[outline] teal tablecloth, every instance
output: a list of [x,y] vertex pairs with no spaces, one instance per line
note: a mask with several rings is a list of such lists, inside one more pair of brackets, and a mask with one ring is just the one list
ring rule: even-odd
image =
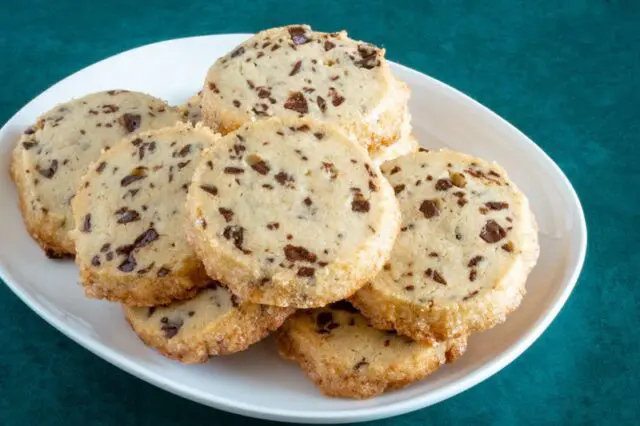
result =
[[[428,1],[255,1],[204,0],[147,2],[145,7],[135,1],[14,0],[0,2],[0,122],[6,121],[20,107],[56,81],[85,66],[126,49],[164,39],[212,33],[250,32],[287,23],[307,22],[325,31],[348,28],[353,36],[386,46],[390,58],[443,80],[484,103],[528,134],[559,164],[575,186],[586,211],[590,240],[587,262],[574,294],[550,328],[527,352],[502,372],[467,392],[435,406],[377,424],[404,425],[443,424],[613,424],[637,424],[640,420],[639,274],[640,102],[640,2],[636,0],[572,0],[539,2],[510,0]],[[70,341],[28,309],[4,286],[0,286],[0,425],[149,425],[258,424],[258,421],[207,408],[172,395],[124,373]]]

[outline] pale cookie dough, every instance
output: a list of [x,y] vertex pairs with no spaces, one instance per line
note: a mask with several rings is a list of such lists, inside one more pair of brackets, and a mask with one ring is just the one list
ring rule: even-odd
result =
[[375,276],[387,259],[398,231],[400,218],[398,205],[391,188],[377,167],[373,166],[365,150],[333,126],[302,119],[275,119],[259,121],[221,139],[214,148],[206,153],[196,171],[188,198],[189,237],[210,276],[223,282],[236,294],[255,303],[302,308],[322,306],[350,295]]
[[518,307],[525,292],[525,280],[539,257],[537,227],[527,199],[509,180],[505,171],[495,164],[457,152],[443,150],[436,152],[421,152],[396,159],[383,165],[382,170],[394,189],[402,210],[402,226],[389,262],[372,282],[354,295],[351,300],[376,327],[395,330],[414,339],[429,342],[439,341],[487,329],[505,320],[506,315]]
[[193,173],[203,150],[214,145],[219,136],[204,127],[179,123],[175,126],[143,133],[119,143],[100,156],[81,180],[80,187],[72,204],[76,227],[71,233],[77,250],[76,261],[80,269],[81,281],[88,297],[112,300],[135,306],[150,306],[192,297],[198,288],[209,281],[202,265],[187,242],[184,231],[186,220],[185,201]]
[[145,344],[157,350],[166,357],[190,364],[206,362],[211,356],[226,355],[245,350],[251,345],[267,336],[269,332],[277,329],[294,310],[290,308],[281,308],[244,302],[240,300],[217,282],[210,282],[209,286],[201,291],[193,298],[189,300],[176,302],[163,306],[143,308],[124,307],[125,316],[134,331]]
[[25,131],[13,152],[11,174],[17,187],[22,214],[28,231],[50,258],[72,256],[75,248],[67,233],[74,227],[70,204],[81,176],[86,172],[88,165],[98,157],[103,149],[108,149],[123,138],[140,131],[173,125],[182,118],[180,113],[161,100],[143,93],[120,90],[113,90],[93,94],[58,105],[39,118],[36,124]]
[[394,332],[377,330],[370,325],[365,318],[346,302],[340,302],[331,306],[315,310],[299,311],[286,322],[277,334],[278,349],[282,357],[298,363],[313,382],[328,396],[363,399],[375,396],[387,390],[397,389],[424,378],[437,370],[444,362],[452,362],[464,353],[466,346],[466,337],[461,337],[431,346],[411,340]]
[[337,125],[372,152],[383,146],[391,144],[400,138],[408,109],[409,88],[405,84],[395,79],[384,56],[384,50],[363,42],[350,39],[345,31],[334,33],[315,32],[307,25],[276,28],[260,32],[220,59],[210,68],[204,84],[202,105],[205,122],[225,134],[236,129],[245,123],[273,116],[290,117],[305,117]]
[[182,112],[184,116],[184,120],[195,124],[202,122],[202,90],[196,94],[190,97],[184,104],[179,107]]

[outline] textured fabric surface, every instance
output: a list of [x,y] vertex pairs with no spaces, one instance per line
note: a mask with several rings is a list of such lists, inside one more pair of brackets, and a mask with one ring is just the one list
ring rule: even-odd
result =
[[[0,80],[4,85],[0,99],[0,122],[6,122],[15,111],[56,81],[91,63],[130,48],[159,40],[203,34],[254,31],[281,24],[307,22],[325,31],[347,27],[352,35],[387,47],[390,58],[431,75],[467,93],[500,114],[536,141],[564,170],[580,195],[587,217],[590,245],[584,271],[571,298],[546,333],[523,355],[503,371],[469,391],[430,408],[395,418],[372,423],[380,425],[469,424],[634,424],[640,416],[639,342],[640,288],[637,271],[640,264],[639,235],[640,141],[640,2],[632,0],[573,0],[546,2],[515,0],[473,1],[368,1],[246,2],[219,0],[178,2],[164,1],[148,2],[148,10],[136,2],[119,0],[98,2],[26,0],[1,2],[0,11]],[[0,347],[0,425],[134,425],[259,424],[254,420],[207,408],[162,391],[115,368],[64,337],[27,308],[4,286],[0,286]]]

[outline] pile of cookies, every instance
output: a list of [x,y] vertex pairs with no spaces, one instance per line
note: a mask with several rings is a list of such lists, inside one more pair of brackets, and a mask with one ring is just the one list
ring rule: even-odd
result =
[[408,87],[392,75],[382,49],[350,39],[345,32],[320,33],[307,26],[290,26],[262,31],[216,61],[208,71],[201,91],[182,106],[173,107],[147,94],[120,90],[96,93],[56,106],[24,132],[14,151],[10,172],[19,191],[20,205],[28,231],[51,258],[75,257],[86,296],[121,303],[128,322],[143,342],[168,357],[190,364],[241,351],[275,331],[279,354],[298,363],[325,394],[363,399],[423,378],[464,353],[469,334],[493,327],[518,307],[525,292],[525,282],[538,257],[537,227],[527,200],[499,166],[461,153],[420,149],[411,134]]

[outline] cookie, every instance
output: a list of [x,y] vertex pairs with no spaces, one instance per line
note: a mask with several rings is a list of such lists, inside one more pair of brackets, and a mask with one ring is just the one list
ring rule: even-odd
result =
[[191,96],[180,108],[184,116],[184,120],[190,122],[193,124],[201,123],[202,119],[202,96],[202,90],[195,95]]
[[79,181],[90,163],[98,158],[103,149],[107,149],[124,138],[140,131],[173,125],[181,119],[179,112],[161,100],[142,93],[119,90],[113,90],[93,94],[58,105],[40,117],[35,125],[27,129],[21,137],[13,153],[11,168],[12,177],[17,187],[22,214],[28,231],[51,258],[73,255],[74,247],[68,233],[74,226],[70,204]]
[[365,150],[333,126],[302,119],[273,119],[259,121],[223,138],[205,154],[194,175],[187,203],[190,222],[187,232],[191,242],[211,277],[223,282],[238,296],[256,303],[302,308],[322,306],[350,295],[376,275],[388,257],[399,228],[399,209],[391,187],[371,161]]
[[269,332],[278,328],[293,311],[293,309],[254,304],[249,302],[242,302],[219,283],[211,282],[209,286],[203,289],[192,299],[155,307],[124,307],[125,316],[134,331],[146,345],[156,349],[166,357],[186,363],[202,363],[208,360],[211,356],[226,355],[245,350],[251,345],[267,336]]
[[506,172],[499,166],[471,156],[446,150],[435,152],[419,152],[385,163],[381,169],[394,188],[402,210],[402,226],[390,259],[378,276],[351,298],[352,302],[376,327],[395,330],[416,340],[430,342],[439,341],[487,329],[505,320],[506,315],[518,307],[525,292],[525,280],[538,259],[539,250],[536,224],[527,199],[508,178]]
[[76,262],[80,269],[81,281],[88,297],[112,300],[135,306],[153,306],[193,296],[199,286],[205,285],[209,280],[200,261],[188,244],[184,232],[186,218],[184,204],[191,179],[202,150],[211,146],[218,140],[218,136],[205,127],[179,123],[174,126],[142,133],[130,139],[122,141],[100,156],[81,180],[80,186],[72,203],[75,227],[71,234],[76,246]]
[[402,156],[417,152],[420,147],[416,139],[413,135],[407,135],[409,136],[403,137],[391,145],[387,146],[376,152],[371,154],[371,157],[374,164],[379,165]]
[[202,108],[205,122],[226,134],[249,122],[273,116],[286,117],[305,117],[339,126],[372,152],[399,139],[408,107],[409,89],[405,84],[395,79],[384,56],[385,50],[366,43],[350,39],[345,31],[330,33],[314,32],[308,25],[275,28],[260,32],[221,58],[209,69],[203,89]]
[[464,353],[466,346],[466,337],[461,337],[431,346],[417,342],[391,331],[383,331],[373,328],[361,314],[345,301],[327,307],[313,310],[299,311],[286,321],[277,334],[277,347],[281,356],[298,363],[308,376],[328,396],[363,399],[375,396],[387,390],[397,389],[424,378],[437,370],[444,362],[452,362]]

